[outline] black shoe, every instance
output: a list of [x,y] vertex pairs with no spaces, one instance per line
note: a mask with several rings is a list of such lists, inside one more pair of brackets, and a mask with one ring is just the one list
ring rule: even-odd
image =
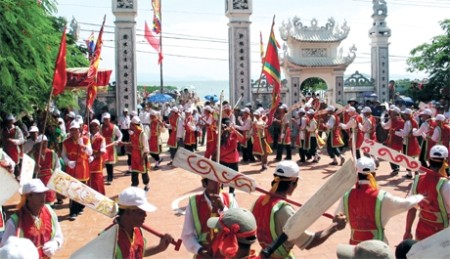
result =
[[319,159],[315,159],[311,162],[314,163],[318,163],[319,161]]
[[105,182],[105,185],[111,185],[111,183],[112,182],[109,181]]
[[330,163],[328,164],[330,165],[334,165],[332,166],[337,165],[339,164],[335,161]]
[[155,170],[159,170],[161,168],[157,165],[156,165],[151,169]]
[[147,192],[149,191],[149,187],[146,185],[145,184],[144,191]]
[[67,218],[71,221],[74,221],[76,219],[77,215],[75,214],[70,214],[69,218]]
[[173,165],[173,164],[172,160],[171,162],[170,162],[166,165],[171,166]]
[[390,176],[397,176],[399,172],[399,171],[400,170],[397,169],[393,170],[390,174]]
[[126,171],[124,175],[126,176],[131,175],[131,172],[130,171]]
[[342,166],[344,164],[345,160],[345,158],[343,157],[341,157],[340,166]]
[[160,160],[156,162],[156,166],[158,166],[158,168],[160,164],[163,160],[163,158],[160,158]]
[[55,203],[55,205],[62,205],[64,203],[62,199],[58,199]]
[[404,178],[409,179],[413,179],[413,176],[408,174],[407,174],[403,176]]

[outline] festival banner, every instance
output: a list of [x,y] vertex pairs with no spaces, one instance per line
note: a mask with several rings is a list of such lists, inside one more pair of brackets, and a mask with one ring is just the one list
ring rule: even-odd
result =
[[21,170],[20,179],[20,186],[22,186],[26,183],[33,179],[33,176],[36,163],[34,159],[33,159],[29,156],[25,154],[24,153],[22,160]]
[[86,206],[94,210],[112,218],[116,216],[118,210],[117,205],[113,200],[103,195],[69,175],[57,169],[52,175],[47,185],[47,187],[58,193]]
[[115,258],[115,253],[117,242],[119,228],[117,224],[103,232],[97,237],[89,242],[85,245],[73,253],[70,257],[70,259],[74,259],[97,258]]
[[13,196],[20,188],[19,184],[12,173],[9,172],[1,166],[0,167],[0,182],[2,187],[0,189],[0,206],[1,206]]

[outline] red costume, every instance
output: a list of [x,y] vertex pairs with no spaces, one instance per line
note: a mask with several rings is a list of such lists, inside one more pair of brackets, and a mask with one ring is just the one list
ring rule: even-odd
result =
[[[142,173],[146,173],[147,171],[147,166],[144,159],[142,150],[143,148],[143,143],[141,143],[141,135],[145,134],[140,126],[136,126],[134,132],[135,133],[130,136],[131,148],[132,148],[131,153],[131,170],[134,172]],[[171,132],[173,133],[175,131],[176,133],[176,129]]]
[[271,150],[269,145],[266,140],[265,132],[265,123],[259,124],[259,123],[255,121],[252,125],[252,133],[253,131],[252,138],[253,146],[252,153],[255,155],[264,155],[272,153],[272,150]]
[[381,207],[382,201],[386,192],[373,188],[368,184],[360,184],[358,187],[347,192],[344,196],[344,211],[351,227],[351,236],[349,242],[351,245],[355,245],[363,241],[375,239],[376,240],[384,241],[384,230],[381,221]]
[[[193,196],[191,196],[189,200],[189,205],[191,209],[195,230],[197,234],[199,244],[203,246],[208,248],[211,254],[212,254],[211,244],[214,239],[216,232],[211,230],[206,223],[209,218],[214,216],[218,216],[218,212],[213,212],[207,201],[204,193]],[[224,206],[229,207],[230,205],[230,199],[227,193],[221,193],[223,200]],[[220,254],[214,254],[213,257],[216,258],[224,258],[224,256]],[[196,254],[196,258],[202,258],[202,257]]]
[[395,136],[395,132],[400,130],[404,128],[404,120],[398,117],[392,117],[391,120],[391,126],[389,130],[389,133],[387,141],[387,146],[397,151],[401,151],[403,147],[403,143],[402,138],[396,135]]
[[[287,118],[286,114],[285,114],[282,119],[282,127],[280,136],[278,142],[278,144],[285,145],[290,145],[291,143],[291,132],[289,124],[289,120],[285,119]],[[284,134],[284,138],[281,138],[283,134]]]
[[41,210],[38,218],[40,219],[40,226],[37,226],[35,219],[29,211],[24,207],[23,207],[15,214],[11,216],[11,218],[16,226],[17,236],[29,239],[35,245],[38,250],[40,259],[49,258],[44,254],[43,249],[44,244],[49,241],[54,237],[55,225],[55,220],[57,221],[56,215],[53,216],[50,210],[47,206],[43,206]]
[[107,153],[102,154],[102,146],[105,147],[105,139],[100,133],[96,133],[92,138],[92,144],[91,142],[94,157],[93,161],[89,164],[90,172],[89,186],[100,193],[105,195],[104,181],[103,177],[104,157]]
[[184,127],[185,131],[184,144],[187,145],[192,145],[196,144],[196,142],[195,129],[192,128],[193,122],[193,116],[191,115],[189,116],[187,116],[184,121]]
[[414,181],[412,191],[413,194],[423,194],[426,198],[419,203],[420,210],[419,211],[419,221],[417,225],[415,240],[422,240],[448,227],[448,215],[446,210],[444,201],[440,191],[442,187],[448,180],[439,176],[438,174],[427,173],[415,178]]
[[342,132],[341,134],[340,121],[339,116],[338,116],[335,114],[330,115],[333,116],[335,120],[335,122],[333,128],[330,128],[329,131],[330,132],[329,137],[332,137],[332,139],[331,143],[333,148],[343,147],[344,143],[341,136]]
[[[39,174],[38,176],[44,185],[48,185],[47,184],[53,174],[56,163],[60,163],[59,162],[56,152],[52,150],[47,148],[43,153],[41,159],[39,160],[37,156],[39,154],[35,155],[35,161],[39,161],[40,168],[39,169]],[[45,202],[50,204],[54,202],[56,198],[56,194],[54,191],[50,190],[46,191],[46,195]]]
[[237,149],[239,141],[241,143],[245,141],[245,137],[233,131],[232,131],[229,136],[225,143],[220,146],[220,162],[231,163],[235,163],[239,162],[240,157]]
[[177,113],[175,113],[169,117],[169,123],[171,126],[171,131],[168,139],[167,144],[170,148],[175,148],[175,150],[178,146],[177,137],[177,130],[179,114]]
[[149,150],[151,154],[160,154],[161,152],[160,146],[161,148],[160,140],[159,140],[162,129],[162,123],[157,119],[155,119],[150,121],[150,127],[149,146]]
[[116,153],[115,146],[110,144],[114,142],[115,132],[113,131],[118,130],[119,130],[114,124],[110,123],[107,127],[104,123],[101,127],[100,131],[101,135],[105,138],[105,143],[107,147],[106,149],[105,158],[105,163],[111,164],[115,164],[116,160]]
[[[415,157],[420,155],[420,151],[421,152],[419,143],[417,137],[413,136],[412,131],[407,135],[406,147],[407,155],[410,156]],[[411,129],[418,128],[419,128],[417,121],[413,119],[410,120],[411,124]]]
[[133,237],[129,237],[127,233],[123,229],[119,228],[119,231],[117,240],[117,244],[115,254],[115,258],[131,259],[142,258],[144,257],[145,241],[142,232],[140,228],[134,228],[134,233]]
[[[356,123],[356,127],[351,130],[353,130],[355,131],[356,141],[356,147],[358,150],[361,146],[363,142],[364,138],[364,133],[360,130],[358,125],[361,124],[362,124],[363,120],[361,116],[357,115],[352,118],[355,119]],[[350,139],[350,147],[352,146],[353,136],[352,134],[352,136]]]
[[4,128],[2,133],[3,147],[4,150],[7,155],[17,164],[18,164],[22,154],[21,146],[20,145],[16,145],[9,140],[10,139],[17,139],[18,137],[18,132],[20,129],[16,126],[11,127],[13,128],[8,129]]
[[[272,243],[277,237],[275,226],[275,220],[274,216],[277,211],[284,206],[286,202],[279,198],[271,197],[267,204],[263,205],[263,202],[265,198],[265,195],[261,195],[255,203],[252,212],[255,217],[257,228],[257,237],[258,241],[263,249]],[[285,258],[289,256],[290,250],[286,249],[285,245],[281,245],[274,253],[273,256],[276,258]]]
[[208,158],[210,158],[215,152],[217,148],[217,130],[216,121],[214,120],[212,115],[211,114],[209,118],[208,116],[205,120],[207,123],[211,123],[206,125],[206,137],[207,141],[206,146],[206,150],[204,156]]
[[[70,168],[69,166],[66,166],[66,173],[67,173],[78,180],[85,181],[89,180],[90,175],[89,174],[89,156],[85,151],[85,147],[81,148],[77,141],[74,140],[73,137],[70,137],[63,142],[63,147],[66,152],[68,160],[75,161],[76,164],[74,168]],[[89,138],[82,136],[84,137],[80,137],[82,140],[84,145],[89,145]]]

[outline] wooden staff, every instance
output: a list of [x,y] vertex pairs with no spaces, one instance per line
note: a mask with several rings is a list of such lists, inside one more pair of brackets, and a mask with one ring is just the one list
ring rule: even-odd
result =
[[223,106],[222,104],[224,96],[224,92],[222,89],[220,97],[220,109],[219,114],[218,129],[217,146],[216,157],[218,164],[220,161],[220,150],[221,142],[222,124],[222,118]]

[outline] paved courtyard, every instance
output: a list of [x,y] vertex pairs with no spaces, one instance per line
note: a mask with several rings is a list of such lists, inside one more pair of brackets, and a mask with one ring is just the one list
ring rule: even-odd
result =
[[[148,213],[146,221],[147,225],[163,233],[167,232],[176,238],[180,237],[184,219],[184,210],[187,204],[187,196],[202,190],[199,176],[181,169],[166,165],[170,160],[167,152],[163,155],[164,161],[160,170],[150,172],[150,190],[148,194],[148,200],[159,208],[155,213]],[[90,209],[85,209],[85,213],[72,222],[68,220],[68,202],[67,198],[62,206],[56,207],[55,211],[59,216],[65,240],[63,248],[53,258],[67,258],[75,251],[94,238],[106,227],[112,223],[111,219]],[[320,187],[340,166],[328,166],[331,161],[326,154],[322,154],[322,158],[318,164],[307,164],[301,166],[301,180],[295,192],[291,198],[303,204]],[[336,245],[340,243],[347,243],[350,231],[348,226],[344,230],[336,233],[326,242],[320,246],[308,251],[295,248],[293,253],[300,258],[336,258],[335,253]],[[402,178],[403,172],[394,178],[389,176],[390,168],[388,163],[383,161],[378,169],[376,178],[381,188],[394,194],[404,197],[412,181]],[[240,164],[240,172],[254,178],[261,188],[269,190],[273,172],[276,164],[271,162],[269,169],[261,173],[259,163]],[[120,191],[129,186],[131,182],[130,176],[123,176],[126,169],[126,157],[122,156],[115,168],[115,178],[112,186],[106,186],[107,196],[115,199]],[[387,225],[386,232],[391,248],[395,249],[395,245],[401,241],[405,224],[406,212],[393,218]],[[166,251],[155,256],[155,258],[193,258],[191,254],[182,246],[179,252],[174,251],[172,244]],[[251,208],[259,193],[249,194],[237,191],[237,198],[239,205],[246,208]],[[319,230],[329,225],[331,220],[322,216],[309,229],[313,231]],[[146,232],[147,244],[153,245],[158,242],[158,238]],[[18,194],[8,202],[9,207],[18,202]],[[327,211],[334,214],[336,203]],[[348,160],[351,155],[348,150],[345,155]],[[298,160],[298,155],[294,152],[293,159]],[[259,245],[255,243],[254,248],[259,251]],[[274,155],[270,155],[269,161],[274,160]],[[200,147],[200,153],[205,147]]]

